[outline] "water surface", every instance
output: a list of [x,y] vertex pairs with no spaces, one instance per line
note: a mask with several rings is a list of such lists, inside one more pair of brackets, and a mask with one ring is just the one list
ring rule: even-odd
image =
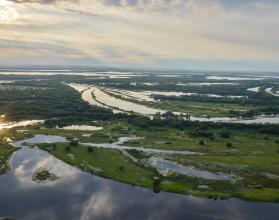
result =
[[[212,200],[190,196],[162,192],[157,194],[151,190],[132,186],[106,179],[97,177],[81,171],[64,163],[45,152],[35,149],[24,147],[15,153],[11,160],[12,166],[11,170],[8,174],[0,176],[0,216],[10,216],[20,220],[59,220],[63,219],[72,220],[104,220],[108,219],[131,220],[140,220],[144,219],[157,220],[181,220],[185,219],[204,220],[212,220],[216,219],[227,220],[233,220],[237,219],[246,220],[277,220],[279,215],[279,204],[246,202],[238,199],[222,200]],[[54,181],[45,183],[38,183],[32,180],[33,173],[40,167],[44,167],[59,178]]]
[[101,127],[86,125],[69,125],[71,126],[66,126],[61,128],[61,129],[68,130],[72,130],[87,131],[96,131],[104,129]]
[[227,174],[221,173],[214,173],[207,171],[200,170],[193,167],[187,166],[183,166],[171,161],[163,159],[159,157],[154,156],[148,159],[148,161],[151,166],[155,167],[160,173],[164,173],[166,171],[171,171],[189,176],[197,177],[202,178],[214,180],[232,180],[233,178],[232,176]]
[[[144,115],[151,116],[157,113],[165,114],[166,110],[157,109],[145,106],[146,105],[136,103],[129,101],[124,100],[110,95],[104,91],[108,91],[121,96],[125,98],[132,98],[139,101],[149,101],[151,94],[172,95],[184,95],[187,93],[173,92],[168,92],[144,91],[140,92],[123,90],[109,89],[101,89],[92,86],[88,89],[82,92],[82,98],[90,104],[95,105],[106,108],[112,109],[114,113],[127,112],[132,112]],[[209,118],[205,117],[197,117],[191,116],[191,120],[196,121],[218,122],[235,123],[253,124],[254,123],[262,123],[279,124],[279,116],[264,116],[246,120],[247,119],[242,119],[226,117],[213,117]],[[231,98],[245,98],[242,96],[225,96]],[[174,112],[174,114],[180,115],[182,112]],[[215,95],[207,94],[207,96],[218,97]],[[274,94],[279,97],[279,95]]]
[[[5,129],[6,127],[6,129],[18,127],[23,127],[33,125],[40,124],[44,122],[44,120],[24,120],[26,121],[14,122],[8,122],[0,123],[0,129]],[[2,115],[1,118],[3,118]]]

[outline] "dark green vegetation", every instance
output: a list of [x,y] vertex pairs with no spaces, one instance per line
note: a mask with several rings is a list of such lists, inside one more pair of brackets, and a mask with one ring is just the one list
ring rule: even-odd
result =
[[251,110],[256,108],[251,105],[245,105],[237,103],[231,103],[223,104],[225,103],[204,102],[194,101],[188,100],[190,101],[176,100],[172,100],[172,98],[168,98],[164,97],[162,101],[149,104],[152,107],[158,108],[165,109],[172,111],[180,112],[189,113],[194,116],[199,117],[205,116],[205,115],[210,117],[233,116],[232,112],[230,111],[233,109],[238,112],[250,111]]
[[39,183],[41,182],[52,181],[53,181],[58,178],[53,174],[51,173],[47,170],[43,168],[38,169],[34,174],[33,177],[33,181],[35,181]]
[[[156,145],[156,139],[151,141],[147,135],[148,131],[139,134],[145,135],[146,139],[137,141],[136,145],[163,148],[182,150],[190,150],[204,153],[204,155],[196,156],[163,155],[167,159],[176,161],[180,164],[194,166],[202,170],[208,170],[214,172],[232,173],[236,176],[233,182],[190,177],[178,174],[170,174],[166,176],[162,176],[154,170],[150,168],[146,168],[141,162],[137,163],[133,161],[120,151],[111,149],[107,149],[88,147],[85,145],[72,146],[69,144],[56,144],[54,149],[53,145],[47,144],[40,145],[40,148],[48,151],[65,162],[97,175],[125,182],[130,184],[144,186],[158,190],[158,185],[154,186],[154,177],[160,178],[160,189],[167,191],[176,192],[201,196],[206,196],[210,198],[220,198],[237,197],[251,200],[274,201],[278,201],[279,197],[279,165],[278,160],[279,156],[276,152],[279,146],[275,142],[275,137],[271,136],[266,141],[262,134],[259,138],[254,138],[252,134],[242,134],[238,132],[232,131],[232,137],[228,139],[236,144],[232,149],[228,148],[222,141],[223,137],[216,137],[213,142],[205,138],[205,145],[201,147],[198,143],[199,138],[188,137],[189,134],[187,130],[180,134],[174,131],[153,131],[153,135],[156,137],[161,135],[161,140],[166,140],[166,144],[162,143]],[[148,158],[153,155],[144,154],[138,151],[129,150],[128,153],[139,160],[143,160]],[[135,141],[127,144],[135,145]],[[206,188],[200,188],[200,186],[206,186]],[[169,143],[171,139],[173,143]],[[266,146],[263,150],[262,146]]]
[[6,172],[9,168],[9,160],[14,151],[15,151],[13,147],[9,145],[3,144],[0,143],[0,175]]
[[[171,97],[162,96],[154,97],[162,101],[144,104],[160,108],[190,113],[195,116],[233,116],[250,118],[261,113],[270,114],[279,114],[279,98],[265,93],[264,89],[274,86],[274,80],[270,79],[258,81],[237,81],[238,85],[198,86],[177,86],[176,83],[199,82],[210,82],[203,75],[173,78],[151,76],[147,77],[136,77],[132,79],[94,79],[90,80],[83,77],[76,77],[59,76],[43,77],[43,81],[19,81],[13,84],[0,85],[0,114],[7,114],[6,118],[1,120],[47,119],[44,127],[36,126],[25,128],[25,132],[17,131],[23,128],[1,130],[0,137],[3,142],[0,146],[0,166],[7,168],[7,162],[14,149],[3,140],[8,137],[14,140],[23,139],[38,134],[60,135],[68,138],[70,142],[66,144],[41,144],[40,148],[49,152],[67,163],[93,174],[131,184],[152,188],[156,193],[161,190],[207,197],[212,198],[223,198],[236,197],[251,200],[270,201],[274,202],[279,200],[279,125],[255,125],[195,122],[185,121],[170,113],[163,119],[158,117],[153,120],[143,116],[119,114],[115,115],[109,110],[89,105],[81,99],[80,94],[61,82],[72,82],[93,84],[128,90],[143,91],[147,90],[189,92],[193,92],[205,94],[250,96],[248,99],[226,99],[193,96]],[[190,166],[215,173],[221,172],[234,175],[233,181],[213,180],[188,176],[169,172],[163,175],[153,168],[146,166],[145,161],[153,155],[132,149],[125,152],[113,149],[104,149],[86,145],[81,143],[115,143],[119,137],[135,135],[144,139],[129,141],[124,145],[135,147],[175,150],[184,150],[202,153],[202,155],[159,155],[165,159],[173,161],[185,166]],[[94,131],[69,131],[55,128],[72,124],[82,124],[100,126],[104,130]],[[51,173],[45,169],[35,174],[34,180],[43,181],[51,177]],[[260,86],[262,90],[258,93],[248,92],[247,88]],[[142,83],[153,82],[158,84],[151,87]],[[129,155],[138,160],[136,163]],[[131,85],[136,80],[139,84]]]
[[12,155],[16,150],[16,149],[8,143],[13,140],[18,140],[24,138],[30,134],[27,135],[19,133],[14,129],[0,129],[0,175],[7,172],[9,169],[9,162],[10,158]]
[[1,220],[16,220],[14,218],[8,217],[3,217],[5,218],[1,218]]
[[[93,148],[80,144],[74,147],[70,144],[60,144],[55,146],[47,144],[40,146],[46,150],[68,163],[98,175],[128,183],[153,188],[153,177],[160,177],[161,183],[159,189],[174,192],[219,198],[237,197],[250,200],[279,201],[279,153],[278,136],[274,134],[263,134],[262,130],[271,126],[264,125],[253,126],[237,125],[226,126],[226,130],[220,125],[212,123],[189,123],[178,129],[172,126],[179,122],[164,122],[165,126],[161,126],[162,122],[150,121],[147,126],[140,125],[145,121],[139,118],[136,122],[126,121],[98,122],[105,128],[101,131],[85,132],[92,135],[83,136],[84,131],[66,131],[54,129],[30,130],[31,133],[58,134],[69,138],[78,137],[82,142],[101,143],[106,143],[117,140],[117,137],[136,135],[145,139],[126,142],[125,145],[152,148],[178,150],[187,150],[204,154],[192,156],[182,155],[160,155],[166,159],[174,161],[186,166],[193,166],[201,170],[205,170],[216,173],[220,172],[235,175],[234,181],[211,180],[200,178],[190,177],[178,174],[170,174],[166,176],[162,176],[152,169],[147,169],[141,162],[137,164],[118,150]],[[129,154],[140,161],[147,159],[153,155],[134,150],[127,150]],[[199,185],[207,187],[201,189]]]
[[60,159],[70,164],[80,168],[84,170],[100,176],[117,180],[130,184],[144,186],[149,187],[153,182],[152,178],[158,174],[154,169],[150,169],[139,165],[135,163],[128,158],[119,151],[117,150],[107,149],[91,148],[94,150],[92,152],[88,152],[88,147],[80,145],[74,147],[67,144],[57,144],[54,150],[51,145],[47,144],[43,144],[39,147],[48,151]]
[[[196,93],[204,95],[202,96],[183,96],[179,97],[175,96],[153,95],[156,100],[161,100],[158,102],[142,102],[146,105],[153,107],[174,111],[189,113],[194,116],[198,116],[221,117],[221,116],[236,117],[251,118],[260,114],[270,115],[279,114],[279,98],[271,95],[264,91],[265,89],[273,87],[274,88],[278,88],[278,78],[264,78],[261,80],[235,80],[231,81],[223,80],[212,80],[205,78],[206,74],[204,75],[190,75],[178,77],[156,77],[152,75],[148,77],[140,77],[135,80],[129,79],[121,80],[117,79],[113,80],[104,80],[106,87],[109,87],[118,89],[140,91],[160,91],[169,92],[171,91],[189,93]],[[227,84],[211,85],[187,84],[190,83],[229,83]],[[88,83],[101,84],[99,80],[92,79],[82,83]],[[207,94],[217,95],[227,97],[227,98],[222,98],[206,97]],[[248,91],[247,88],[254,88],[259,87],[259,92]],[[228,98],[230,96],[243,96],[243,98]],[[138,101],[131,99],[128,101],[138,102]],[[130,82],[138,82],[135,84]],[[150,83],[148,85],[143,83]],[[237,75],[232,75],[237,77]]]
[[226,116],[230,117],[251,118],[262,114],[265,115],[271,115],[279,113],[279,105],[278,98],[272,96],[265,93],[266,92],[261,92],[261,93],[250,95],[248,99],[244,98],[240,99],[231,99],[229,98],[225,99],[221,98],[203,97],[194,96],[190,97],[186,96],[178,97],[157,95],[153,97],[161,101],[158,103],[153,103],[152,106],[164,108],[165,106],[168,110],[177,111],[188,112],[195,116],[201,116],[205,115],[211,117],[217,117]]
[[90,106],[80,98],[80,94],[61,82],[56,80],[43,80],[41,81],[21,81],[11,84],[4,84],[0,86],[0,115],[6,114],[5,120],[9,121],[13,121],[31,119],[45,119],[58,118],[66,124],[68,121],[72,123],[76,121],[102,120],[111,119],[114,117],[111,111],[96,107]]

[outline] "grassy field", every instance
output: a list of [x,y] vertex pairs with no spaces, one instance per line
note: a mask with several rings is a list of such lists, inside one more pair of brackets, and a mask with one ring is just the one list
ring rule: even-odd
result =
[[212,117],[222,117],[229,116],[229,112],[230,110],[241,111],[245,111],[254,109],[254,107],[252,106],[243,105],[239,104],[219,103],[199,102],[182,101],[174,100],[173,100],[170,100],[166,101],[156,102],[145,104],[152,107],[171,111],[178,112],[188,113],[192,115],[192,116],[199,117],[207,116]]
[[147,106],[152,108],[164,110],[171,111],[175,112],[188,113],[196,117],[205,117],[203,116],[212,117],[222,117],[229,116],[229,111],[232,110],[242,112],[255,109],[252,105],[245,105],[241,103],[236,104],[228,103],[204,102],[199,101],[193,102],[195,101],[173,100],[158,100],[155,102],[140,101],[132,98],[123,97],[116,95],[112,93],[107,93],[112,96],[123,100]]
[[[209,138],[193,135],[197,131],[194,129],[187,129],[181,130],[160,128],[156,127],[143,129],[124,121],[113,121],[109,122],[99,122],[98,126],[102,126],[104,130],[96,131],[69,131],[57,129],[31,129],[30,134],[42,134],[62,135],[70,139],[77,137],[83,142],[100,143],[107,143],[116,141],[119,137],[133,135],[145,138],[140,140],[127,142],[125,145],[164,149],[181,150],[189,150],[202,153],[204,154],[191,156],[183,155],[160,155],[166,159],[171,160],[186,166],[192,166],[201,170],[205,170],[216,173],[221,172],[236,175],[236,181],[219,181],[193,177],[177,174],[171,174],[164,177],[158,174],[154,169],[148,168],[136,163],[119,151],[110,149],[102,149],[94,148],[92,153],[88,152],[87,147],[82,145],[75,147],[72,146],[69,152],[65,151],[66,144],[57,144],[55,150],[49,145],[42,145],[41,148],[49,151],[57,157],[70,164],[97,175],[127,183],[152,188],[153,186],[153,177],[159,176],[161,180],[160,188],[165,191],[209,197],[210,198],[223,198],[236,197],[249,200],[272,201],[279,201],[279,140],[278,136],[272,135],[266,135],[247,129],[245,131],[229,130],[225,131],[230,134],[224,138],[223,129],[209,129],[214,138]],[[144,155],[131,152],[133,156],[139,159],[148,158],[153,155]],[[206,185],[209,189],[200,189],[199,185]]]
[[[83,170],[99,176],[112,179],[126,183],[154,189],[155,177],[159,178],[159,185],[157,186],[160,190],[206,197],[211,198],[223,198],[236,197],[251,200],[269,201],[273,202],[279,200],[279,196],[278,191],[279,181],[273,181],[255,176],[250,175],[249,184],[246,180],[240,179],[232,182],[230,181],[210,180],[201,178],[197,178],[178,174],[171,174],[167,176],[162,176],[156,172],[153,168],[148,168],[140,164],[135,163],[120,151],[111,149],[102,149],[93,147],[89,148],[85,145],[71,146],[68,144],[41,144],[40,148],[49,152],[69,164],[78,167]],[[187,158],[193,161],[198,160],[197,157],[192,156]],[[203,161],[207,161],[207,157],[202,156],[199,158]],[[207,189],[198,188],[201,185],[206,185]],[[182,161],[186,158],[180,158],[179,161]]]
[[[161,120],[161,122],[147,122],[146,118],[127,116],[117,116],[106,110],[90,106],[86,102],[82,101],[79,93],[55,80],[51,81],[17,83],[2,87],[0,102],[3,107],[0,112],[7,115],[7,120],[38,119],[47,119],[49,123],[44,127],[35,126],[26,128],[0,129],[0,141],[10,137],[13,141],[25,139],[37,134],[58,135],[71,139],[77,138],[84,143],[110,143],[115,142],[121,137],[133,135],[144,138],[136,141],[129,141],[124,145],[136,147],[177,150],[185,150],[202,153],[202,155],[159,155],[162,157],[185,166],[191,166],[201,170],[233,174],[236,178],[232,181],[211,180],[203,178],[199,178],[173,173],[163,176],[154,169],[135,162],[125,152],[109,149],[89,148],[85,145],[71,146],[67,144],[43,144],[38,147],[46,151],[69,164],[96,175],[134,185],[166,191],[212,198],[224,198],[235,197],[244,199],[275,202],[279,202],[279,137],[275,135],[266,135],[257,130],[244,125],[238,129],[233,129],[228,125],[221,127],[203,124],[185,125],[175,127],[175,122]],[[227,116],[229,110],[244,111],[254,109],[253,102],[259,96],[263,100],[269,101],[264,94],[255,94],[253,99],[248,100],[250,104],[224,102],[172,100],[172,99],[154,103],[143,103],[150,106],[163,109],[190,113],[194,116]],[[223,95],[246,95],[246,85],[235,91],[235,87],[219,87],[191,88],[198,92],[219,93]],[[15,150],[3,140],[0,146],[0,173],[8,170],[7,161]],[[98,131],[72,131],[59,129],[55,127],[69,124],[83,124],[99,126],[104,128]],[[141,160],[148,158],[154,155],[130,151],[131,155]],[[126,86],[122,85],[121,89],[132,89],[128,80]],[[168,91],[170,85],[160,85],[160,89]],[[186,92],[190,88],[178,87],[179,91]],[[277,112],[276,108],[270,110]]]
[[88,147],[82,145],[76,146],[71,146],[68,144],[56,144],[55,148],[51,145],[47,144],[43,144],[38,146],[42,149],[46,150],[67,163],[80,168],[81,169],[103,177],[114,179],[126,183],[148,187],[153,184],[153,177],[157,176],[158,174],[155,169],[151,169],[141,166],[137,164],[127,157],[121,152],[117,150],[107,149],[91,148],[91,153]]

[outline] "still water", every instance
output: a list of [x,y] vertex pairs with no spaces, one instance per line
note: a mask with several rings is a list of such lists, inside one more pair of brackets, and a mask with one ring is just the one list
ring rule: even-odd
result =
[[[11,168],[10,172],[0,177],[0,216],[10,216],[18,219],[31,220],[36,219],[47,220],[51,219],[84,220],[95,219],[93,220],[105,219],[138,220],[148,219],[153,220],[165,220],[169,219],[176,220],[188,219],[193,220],[203,220],[216,219],[233,220],[237,219],[246,220],[277,220],[279,216],[279,204],[270,203],[250,202],[235,199],[215,201],[208,199],[162,192],[157,194],[151,190],[120,183],[115,181],[102,178],[86,173],[68,165],[45,152],[35,148],[23,147],[13,155],[11,162]],[[58,177],[55,181],[43,183],[38,183],[32,180],[32,176],[38,169],[43,167]]]
[[[112,109],[114,113],[133,112],[139,114],[146,115],[150,116],[159,113],[163,114],[167,111],[153,108],[140,104],[136,104],[136,103],[116,98],[110,95],[96,87],[92,87],[82,92],[82,98],[90,104],[95,105],[106,108]],[[203,117],[196,117],[192,116],[191,119],[192,121],[221,122],[229,123],[258,124],[263,124],[267,123],[272,124],[279,124],[279,116],[263,116],[252,119],[241,119],[225,117],[213,117],[209,118]],[[143,95],[144,91],[142,94],[133,92],[134,93],[128,92],[130,93],[125,93],[124,97],[132,97],[138,100],[143,100],[147,101],[148,95]],[[75,84],[77,87],[73,87],[78,91],[81,91],[86,85]],[[174,114],[180,115],[180,112],[174,112]],[[108,91],[113,92],[111,89]],[[148,91],[145,93],[150,94]],[[94,94],[94,97],[91,95]]]
[[156,156],[152,156],[148,161],[149,162],[151,166],[155,167],[160,173],[164,173],[166,171],[170,171],[182,174],[189,176],[199,177],[202,178],[214,180],[232,180],[233,176],[228,174],[220,173],[214,173],[197,169],[193,167],[187,166],[183,166],[171,161],[166,160],[162,158]]

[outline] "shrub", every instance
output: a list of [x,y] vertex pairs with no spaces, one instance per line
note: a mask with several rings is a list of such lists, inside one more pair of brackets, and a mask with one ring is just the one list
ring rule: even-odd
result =
[[72,146],[78,146],[79,143],[78,140],[74,140],[76,139],[72,140],[71,139],[70,144]]
[[87,150],[89,153],[93,153],[94,152],[94,148],[90,146],[88,146]]
[[205,142],[202,140],[200,140],[199,143],[199,145],[205,145]]
[[209,139],[212,141],[216,140],[215,139],[214,135],[213,137],[212,135]]
[[65,146],[65,150],[68,154],[71,150],[71,146]]
[[160,186],[161,182],[161,178],[159,177],[154,177],[153,180],[153,190],[155,193],[159,193],[161,191]]
[[190,135],[197,137],[203,137],[207,138],[211,140],[214,140],[214,134],[213,132],[201,130],[198,129],[194,132],[190,133]]
[[232,148],[233,146],[233,144],[229,142],[229,143],[226,144],[227,147]]
[[228,139],[229,137],[230,139],[231,133],[228,131],[224,131],[220,132],[220,137]]

